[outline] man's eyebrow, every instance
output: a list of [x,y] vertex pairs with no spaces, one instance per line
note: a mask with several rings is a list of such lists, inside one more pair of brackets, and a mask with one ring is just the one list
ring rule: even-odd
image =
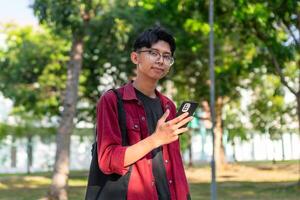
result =
[[[171,52],[167,51],[166,52],[162,52],[162,54],[171,54]],[[159,52],[161,52],[157,49],[155,48],[151,48],[149,49],[155,50]]]

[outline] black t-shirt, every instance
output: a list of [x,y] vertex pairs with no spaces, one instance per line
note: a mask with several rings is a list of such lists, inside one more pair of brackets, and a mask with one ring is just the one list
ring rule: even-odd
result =
[[[158,195],[160,200],[169,200],[170,198],[170,194],[167,181],[166,172],[163,161],[162,152],[162,147],[153,150],[152,153],[152,169],[155,180],[155,183]],[[135,89],[137,97],[143,104],[146,114],[147,124],[149,133],[152,134],[155,130],[157,122],[163,114],[163,111],[160,100],[158,97],[154,98],[149,97],[145,95],[141,92],[136,89]]]

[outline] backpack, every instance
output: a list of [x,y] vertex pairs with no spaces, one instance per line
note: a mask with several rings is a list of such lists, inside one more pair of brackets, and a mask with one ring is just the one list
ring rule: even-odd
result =
[[[131,165],[128,172],[122,176],[118,174],[110,174],[108,175],[103,173],[100,169],[98,163],[97,142],[95,138],[95,141],[92,146],[92,157],[89,174],[88,178],[88,182],[86,191],[85,200],[126,200],[127,194],[128,184],[131,172]],[[124,112],[123,103],[120,93],[116,89],[112,89],[115,94],[116,94],[117,98],[118,116],[118,120],[121,131],[122,137],[122,146],[128,146],[128,141],[126,127],[126,113]],[[97,137],[97,128],[96,130],[96,139]]]

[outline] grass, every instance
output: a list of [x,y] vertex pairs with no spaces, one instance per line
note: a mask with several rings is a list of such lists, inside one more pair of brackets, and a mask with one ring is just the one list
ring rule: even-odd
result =
[[[217,173],[217,180],[218,200],[299,200],[300,194],[300,188],[297,184],[299,174],[297,162],[277,162],[275,165],[269,162],[252,163],[243,163],[228,165]],[[30,175],[22,174],[0,174],[0,200],[30,200],[41,199],[46,193],[51,180],[51,173],[35,173]],[[188,168],[186,171],[188,179],[190,183],[191,194],[193,200],[210,200],[210,171],[209,166],[200,166],[198,167]],[[84,197],[86,182],[87,172],[77,171],[72,171],[69,180],[69,200],[82,200]]]

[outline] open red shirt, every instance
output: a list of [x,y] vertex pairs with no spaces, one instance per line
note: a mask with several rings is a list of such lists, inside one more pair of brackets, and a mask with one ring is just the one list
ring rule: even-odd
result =
[[[122,139],[118,120],[117,97],[113,91],[108,91],[101,97],[97,105],[97,126],[98,156],[98,160],[99,166],[103,173],[110,174],[114,173],[122,175],[127,174],[129,167],[124,167],[124,160],[125,152],[127,147],[122,146]],[[126,113],[126,124],[129,143],[131,146],[150,135],[148,132],[146,114],[140,101],[137,98],[132,83],[129,83],[118,89],[121,94],[123,101],[124,109]],[[169,185],[170,194],[172,200],[184,200],[189,199],[189,190],[180,153],[179,141],[178,140],[167,145],[163,145],[163,156],[164,164]],[[158,200],[154,177],[152,171],[152,167],[151,152],[132,165],[132,170],[128,186],[127,200]],[[170,114],[167,120],[173,119],[176,115],[176,108],[173,102],[157,91],[155,92],[160,99],[164,113],[168,109],[170,110]]]

